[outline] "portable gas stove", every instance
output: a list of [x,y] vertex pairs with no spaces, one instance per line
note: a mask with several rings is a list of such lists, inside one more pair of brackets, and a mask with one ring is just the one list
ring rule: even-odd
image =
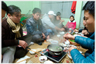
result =
[[59,56],[53,56],[48,53],[48,49],[46,49],[41,52],[39,53],[42,55],[48,56],[46,57],[53,61],[58,63],[63,59],[66,54],[66,52],[64,52]]

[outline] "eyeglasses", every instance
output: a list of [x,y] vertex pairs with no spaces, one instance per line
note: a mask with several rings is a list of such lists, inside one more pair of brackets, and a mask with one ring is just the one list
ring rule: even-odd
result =
[[12,14],[18,18],[21,17],[21,14]]

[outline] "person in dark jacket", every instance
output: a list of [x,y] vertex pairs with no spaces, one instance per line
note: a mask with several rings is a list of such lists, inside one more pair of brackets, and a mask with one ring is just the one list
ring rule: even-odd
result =
[[[40,39],[41,40],[41,38],[37,38],[37,36],[34,35],[38,35],[38,36],[41,36],[44,40],[47,39],[47,37],[49,37],[49,33],[45,29],[40,18],[41,17],[41,10],[39,8],[34,8],[32,12],[33,12],[32,17],[27,20],[26,22],[27,33],[28,35],[32,35],[32,40],[33,42],[37,43],[36,40]],[[41,46],[42,42],[38,43],[38,44],[40,44]],[[36,38],[37,38],[37,39]]]
[[85,22],[85,26],[88,30],[90,33],[94,33],[90,36],[90,38],[86,38],[81,36],[73,36],[69,34],[65,34],[64,37],[66,39],[76,40],[75,41],[75,42],[81,45],[81,46],[91,50],[91,53],[87,54],[84,54],[87,56],[84,57],[78,50],[73,47],[70,47],[69,50],[70,53],[75,64],[76,63],[94,63],[95,61],[95,39],[91,39],[92,36],[93,38],[95,34],[95,15],[94,17],[95,11],[95,1],[88,1],[83,8],[84,12]]
[[22,29],[20,25],[21,11],[19,7],[13,5],[9,5],[11,6],[8,6],[9,10],[7,17],[8,18],[4,18],[2,24],[2,50],[3,58],[2,63],[12,63],[14,60],[14,56],[17,44],[18,45],[19,45],[25,49],[27,45],[27,43],[23,40],[21,40],[17,39],[23,36],[22,32],[23,34]]

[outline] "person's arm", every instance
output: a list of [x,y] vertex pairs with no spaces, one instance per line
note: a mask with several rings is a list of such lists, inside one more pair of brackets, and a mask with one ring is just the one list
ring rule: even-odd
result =
[[95,46],[94,42],[95,42],[93,39],[87,38],[80,36],[76,36],[75,38],[75,42],[88,49],[92,49],[93,51],[94,48],[94,44]]
[[76,63],[94,63],[95,61],[94,55],[95,57],[94,52],[94,46],[95,44],[94,43],[95,41],[89,38],[85,38],[80,36],[76,36],[75,38],[75,42],[76,42],[82,46],[87,48],[88,49],[92,49],[93,51],[90,55],[85,58],[77,49],[74,49],[74,47],[69,48],[69,51],[72,51],[70,53],[75,64]]
[[43,22],[51,28],[54,29],[56,26],[52,23],[50,19],[45,19],[47,20]]
[[70,53],[72,58],[75,64],[76,63],[94,63],[95,61],[95,55],[94,51],[91,53],[93,54],[91,54],[87,57],[86,58],[76,49],[72,49]]
[[76,22],[74,22],[74,27],[72,29],[74,30],[76,27]]

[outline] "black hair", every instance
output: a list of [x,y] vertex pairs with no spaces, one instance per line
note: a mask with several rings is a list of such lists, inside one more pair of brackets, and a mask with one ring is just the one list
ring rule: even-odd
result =
[[6,11],[7,13],[8,11],[8,7],[4,1],[2,1],[2,9]]
[[56,15],[57,16],[61,15],[61,13],[59,12],[57,12]]
[[39,13],[41,13],[41,10],[38,8],[34,8],[32,12],[34,14],[38,12]]
[[85,5],[82,10],[88,10],[89,11],[89,15],[90,13],[94,18],[95,10],[94,12],[95,5],[95,1],[88,1]]
[[14,5],[10,5],[9,7],[8,5],[9,11],[8,13],[12,15],[15,13],[13,12],[21,12],[21,9],[18,7]]
[[73,17],[73,20],[75,20],[73,15],[71,15],[70,18]]

